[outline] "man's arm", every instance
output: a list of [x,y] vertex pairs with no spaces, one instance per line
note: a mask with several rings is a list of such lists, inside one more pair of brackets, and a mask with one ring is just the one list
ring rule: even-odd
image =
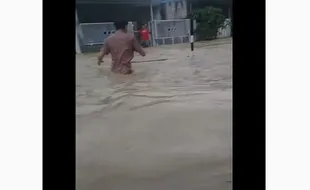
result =
[[109,49],[107,41],[106,41],[103,46],[100,50],[99,57],[98,55],[98,60],[97,64],[100,65],[101,65],[104,55],[108,55],[110,53],[110,49]]
[[138,42],[134,36],[133,41],[133,47],[134,51],[138,52],[141,56],[145,56],[145,53],[141,46]]

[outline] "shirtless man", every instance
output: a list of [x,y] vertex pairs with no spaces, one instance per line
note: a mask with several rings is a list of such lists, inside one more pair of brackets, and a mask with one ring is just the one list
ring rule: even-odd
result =
[[124,21],[120,21],[122,22],[117,22],[115,23],[116,31],[115,33],[107,38],[103,46],[100,51],[100,53],[98,57],[98,64],[99,66],[102,62],[104,55],[109,55],[107,54],[111,53],[112,61],[111,71],[115,73],[127,75],[128,74],[132,74],[133,72],[131,64],[131,60],[133,59],[134,55],[134,51],[138,52],[141,56],[145,56],[145,52],[144,51],[138,42],[135,38],[133,34],[131,34],[127,33],[127,25],[128,23]]

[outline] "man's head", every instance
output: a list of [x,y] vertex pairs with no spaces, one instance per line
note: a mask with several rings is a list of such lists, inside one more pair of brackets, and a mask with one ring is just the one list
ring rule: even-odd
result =
[[142,26],[143,29],[147,28],[147,26],[148,25],[144,24]]
[[122,31],[127,32],[127,28],[128,22],[124,21],[119,21],[114,23],[116,30],[124,30]]

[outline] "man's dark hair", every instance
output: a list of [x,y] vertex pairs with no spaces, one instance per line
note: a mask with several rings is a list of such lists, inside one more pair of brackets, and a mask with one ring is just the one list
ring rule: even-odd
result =
[[126,29],[126,28],[128,24],[128,22],[124,21],[119,21],[114,23],[116,30],[122,29]]

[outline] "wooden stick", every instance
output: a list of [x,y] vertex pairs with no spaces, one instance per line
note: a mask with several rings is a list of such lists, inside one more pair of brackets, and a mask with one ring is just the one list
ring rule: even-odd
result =
[[154,59],[156,60],[152,60],[138,61],[133,61],[130,63],[135,63],[148,62],[162,61],[165,61],[169,59]]

